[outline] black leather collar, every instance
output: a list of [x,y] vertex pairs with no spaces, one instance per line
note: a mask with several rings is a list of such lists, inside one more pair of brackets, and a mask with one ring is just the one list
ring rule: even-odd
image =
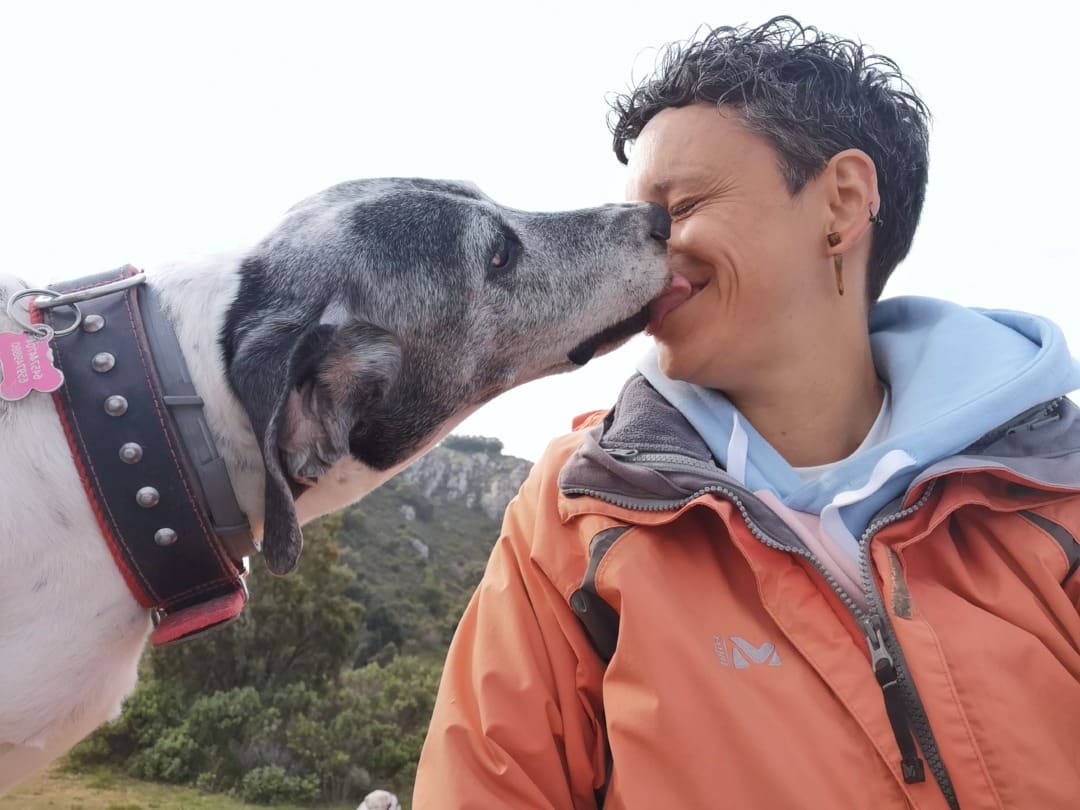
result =
[[[64,373],[64,383],[53,395],[90,502],[115,559],[137,601],[154,612],[155,628],[151,640],[157,645],[185,639],[235,618],[246,604],[246,556],[254,552],[250,527],[236,500],[222,457],[218,453],[171,325],[165,319],[151,287],[141,284],[79,302],[80,315],[68,305],[53,305],[47,296],[39,296],[31,313],[59,332],[80,318],[79,328],[51,341],[54,363]],[[83,291],[139,275],[139,271],[128,265],[119,270],[49,286],[57,295]]]

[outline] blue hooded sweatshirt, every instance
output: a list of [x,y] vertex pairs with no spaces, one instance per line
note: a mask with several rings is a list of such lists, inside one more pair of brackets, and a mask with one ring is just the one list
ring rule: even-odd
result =
[[643,358],[638,369],[654,388],[684,415],[726,470],[753,491],[771,490],[783,504],[798,511],[819,515],[823,526],[844,550],[855,556],[858,540],[875,513],[904,492],[917,475],[932,464],[962,450],[993,429],[1033,406],[1080,388],[1080,365],[1070,354],[1060,329],[1046,319],[1014,311],[969,309],[944,301],[920,297],[900,297],[882,301],[872,308],[869,321],[872,353],[878,376],[891,390],[891,419],[884,439],[830,466],[818,477],[805,482],[719,391],[669,379],[659,371],[655,349]]

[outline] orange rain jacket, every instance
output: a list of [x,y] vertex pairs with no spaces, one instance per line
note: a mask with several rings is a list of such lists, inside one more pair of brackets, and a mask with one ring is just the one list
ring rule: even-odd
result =
[[[712,463],[707,448],[680,416],[645,385],[630,386],[611,415],[586,421],[578,431],[553,443],[507,511],[501,537],[451,647],[415,786],[416,810],[493,810],[505,808],[846,809],[1032,808],[1080,808],[1080,463],[1080,413],[1064,398],[1041,406],[919,475],[903,498],[880,512],[861,539],[867,611],[838,589],[773,512]],[[655,401],[622,408],[631,391]],[[603,654],[615,653],[606,666],[584,628],[589,625]]]

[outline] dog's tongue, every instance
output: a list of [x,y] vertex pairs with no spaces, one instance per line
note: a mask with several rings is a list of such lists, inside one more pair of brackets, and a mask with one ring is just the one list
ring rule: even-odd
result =
[[687,301],[692,296],[692,288],[690,282],[678,273],[674,273],[668,288],[648,304],[649,322],[645,330],[646,334],[655,334],[669,313]]

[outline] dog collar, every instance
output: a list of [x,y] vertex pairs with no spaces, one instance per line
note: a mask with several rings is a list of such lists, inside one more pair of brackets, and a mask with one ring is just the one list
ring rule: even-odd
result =
[[142,284],[142,272],[129,265],[118,270],[52,285],[31,304],[31,321],[48,325],[57,335],[50,345],[54,364],[63,374],[64,382],[52,395],[93,512],[125,581],[138,602],[151,610],[155,626],[150,639],[156,646],[187,639],[234,619],[247,603],[246,557],[255,550],[249,525],[238,504],[223,460],[215,445],[173,329],[164,316],[152,287]]

